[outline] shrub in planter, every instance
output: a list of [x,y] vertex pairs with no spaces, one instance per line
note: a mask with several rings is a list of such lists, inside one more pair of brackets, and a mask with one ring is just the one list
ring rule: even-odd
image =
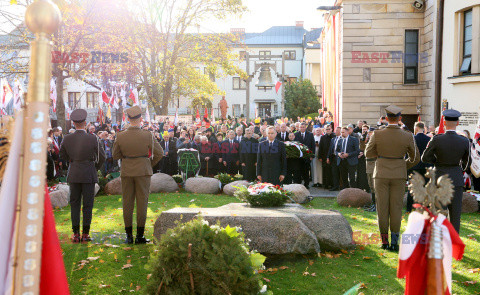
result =
[[157,247],[157,252],[153,254],[148,267],[153,272],[146,289],[147,294],[258,294],[261,289],[265,289],[260,280],[257,270],[262,267],[265,257],[258,253],[250,252],[243,234],[236,228],[228,227],[222,228],[218,225],[211,226],[200,217],[169,230],[163,236]]
[[241,201],[249,203],[253,207],[278,207],[282,206],[292,197],[292,193],[285,190],[282,187],[268,183],[258,183],[247,187],[238,187],[236,192],[233,194]]

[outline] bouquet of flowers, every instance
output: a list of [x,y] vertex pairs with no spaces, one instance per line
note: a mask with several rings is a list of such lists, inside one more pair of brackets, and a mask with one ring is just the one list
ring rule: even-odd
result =
[[178,185],[179,184],[183,182],[183,179],[181,175],[175,174],[177,175],[173,175],[172,177],[175,181]]
[[229,174],[225,173],[220,173],[216,175],[213,177],[217,179],[223,184],[221,185],[225,185],[234,181],[243,179],[243,176],[239,174],[237,174],[233,176]]
[[288,142],[284,142],[285,146],[286,153],[286,157],[295,159],[299,158],[310,159],[314,157],[315,157],[314,153],[306,146],[303,144],[296,141],[286,141]]
[[238,187],[234,195],[240,200],[249,203],[253,207],[276,207],[283,206],[290,198],[291,200],[292,193],[285,190],[282,187],[268,183],[258,183],[247,187]]

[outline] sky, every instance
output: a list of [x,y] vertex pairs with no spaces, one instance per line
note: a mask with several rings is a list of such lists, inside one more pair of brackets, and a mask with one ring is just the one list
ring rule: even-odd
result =
[[240,18],[236,17],[225,21],[213,21],[202,24],[200,30],[206,32],[229,32],[231,28],[245,28],[246,32],[262,32],[273,26],[294,26],[296,21],[304,21],[304,27],[307,29],[322,27],[321,12],[316,10],[317,7],[324,5],[333,5],[334,0],[298,0],[294,1],[290,0],[243,0],[243,5],[250,9]]
[[[335,0],[243,0],[243,5],[247,7],[248,11],[241,17],[233,17],[229,19],[220,21],[216,20],[203,22],[199,30],[202,32],[207,32],[224,33],[229,32],[231,28],[243,28],[248,32],[262,32],[273,26],[294,26],[296,21],[304,21],[304,25],[305,29],[318,28],[322,26],[321,18],[322,14],[316,8],[322,5],[333,5]],[[10,0],[0,0],[0,11],[18,14],[19,10],[23,14],[24,8],[16,5],[10,5]],[[6,21],[4,17],[0,16],[0,26],[1,24],[0,34],[4,34],[10,31],[14,26]],[[19,0],[19,4],[25,2],[25,0]]]

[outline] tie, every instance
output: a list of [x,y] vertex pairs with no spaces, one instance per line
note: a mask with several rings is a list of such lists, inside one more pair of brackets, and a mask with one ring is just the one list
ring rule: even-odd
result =
[[346,152],[346,138],[342,138],[342,151],[345,152]]
[[302,138],[304,141],[305,137],[305,134],[303,132],[302,134]]
[[168,142],[169,141],[165,142],[165,151],[168,152]]
[[285,141],[285,133],[282,133],[282,140]]

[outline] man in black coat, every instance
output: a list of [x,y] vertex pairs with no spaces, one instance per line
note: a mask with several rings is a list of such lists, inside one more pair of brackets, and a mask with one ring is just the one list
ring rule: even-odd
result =
[[162,141],[159,142],[164,152],[164,155],[159,164],[160,172],[167,174],[171,176],[177,174],[178,169],[177,160],[177,150],[176,145],[174,141],[170,136],[169,132],[164,132]]
[[[300,126],[300,131],[295,134],[295,141],[297,141],[303,144],[314,154],[315,152],[315,142],[314,137],[312,133],[306,130],[308,125],[304,122],[302,122]],[[302,173],[303,171],[302,177],[304,182],[304,186],[308,189],[309,187],[310,177],[309,173],[311,169],[311,159],[304,159],[303,162]]]
[[[85,131],[87,112],[82,109],[75,109],[70,116],[76,129],[75,133],[65,135],[60,148],[60,158],[70,163],[68,172],[67,181],[70,187],[70,195],[71,215],[73,234],[72,241],[75,243],[91,241],[89,234],[95,193],[95,185],[98,181],[97,171],[103,164],[105,160],[105,153],[96,135],[90,134]],[[81,238],[80,236],[80,213],[82,205],[82,195],[83,197],[83,230]]]
[[280,132],[277,133],[276,139],[283,142],[290,140],[288,138],[289,132],[287,132],[287,127],[285,123],[282,123],[280,126]]
[[327,156],[327,163],[331,165],[332,170],[332,178],[333,186],[330,190],[330,191],[334,191],[339,189],[340,175],[338,163],[337,158],[338,157],[334,150],[336,150],[338,145],[341,138],[341,127],[337,127],[335,130],[335,135],[332,139],[330,145]]
[[[414,131],[415,135],[414,138],[420,154],[423,154],[431,138],[425,134],[425,126],[423,122],[416,122],[414,126]],[[427,167],[433,166],[425,163],[421,161],[419,163],[408,171],[409,176],[412,172],[417,172],[425,177]],[[413,197],[409,189],[408,191],[407,198],[406,211],[411,213],[413,202]],[[425,178],[426,182],[429,180]]]
[[267,140],[262,141],[259,145],[257,156],[257,178],[262,182],[271,183],[275,185],[280,185],[285,177],[287,168],[286,165],[286,155],[284,143],[275,139],[276,133],[274,127],[268,127],[267,132]]
[[336,149],[337,159],[337,165],[339,166],[340,174],[341,179],[343,183],[341,189],[346,188],[352,188],[356,187],[356,175],[355,175],[358,164],[358,156],[360,152],[359,147],[359,142],[357,138],[349,135],[348,128],[344,127],[341,132],[342,133],[342,137],[339,142]]
[[258,140],[252,138],[253,132],[249,129],[245,129],[245,135],[243,139],[240,143],[240,162],[244,179],[251,182],[255,181],[256,177],[256,169],[258,146]]
[[335,136],[333,129],[330,125],[326,125],[325,130],[325,135],[321,136],[319,146],[318,158],[322,161],[322,172],[323,184],[325,189],[329,189],[333,187],[332,169],[331,164],[328,160],[328,154],[332,140]]
[[229,130],[227,134],[227,139],[221,144],[222,159],[226,172],[233,175],[238,173],[239,161],[240,160],[239,153],[239,143],[235,139],[235,133],[233,130]]
[[[435,165],[437,179],[443,175],[448,175],[455,187],[452,202],[448,206],[450,221],[457,232],[459,233],[462,207],[463,188],[464,184],[463,173],[469,165],[470,157],[470,144],[467,138],[456,133],[456,127],[459,123],[460,112],[451,109],[443,111],[446,133],[438,135],[432,138],[428,144],[420,160],[425,163],[430,163]],[[460,160],[462,164],[460,166]]]

